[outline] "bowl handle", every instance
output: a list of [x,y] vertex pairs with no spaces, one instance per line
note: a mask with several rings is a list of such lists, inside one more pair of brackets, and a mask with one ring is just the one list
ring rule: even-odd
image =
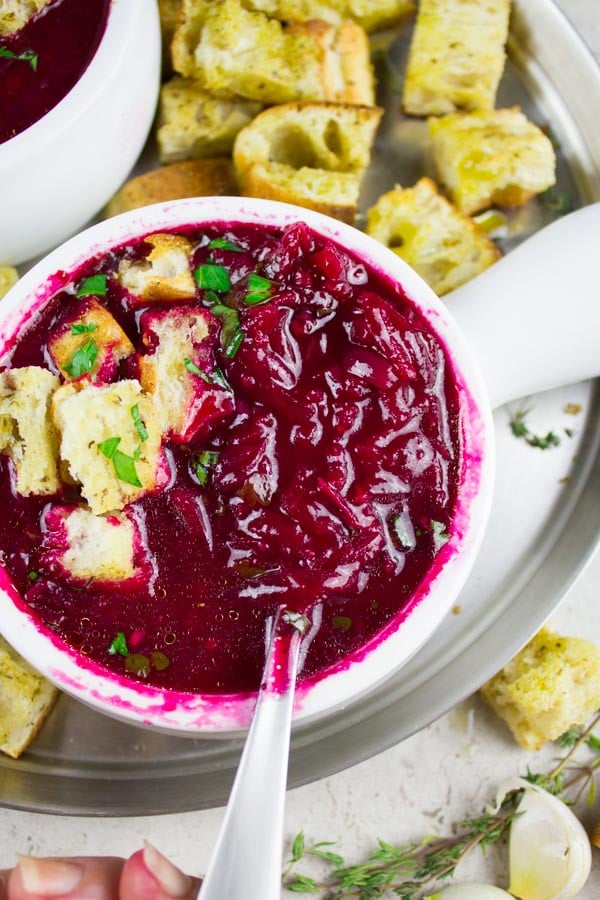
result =
[[482,373],[492,408],[511,400],[558,386],[573,383],[600,375],[600,203],[595,203],[557,220],[530,238],[479,276],[445,297],[448,307],[469,341]]

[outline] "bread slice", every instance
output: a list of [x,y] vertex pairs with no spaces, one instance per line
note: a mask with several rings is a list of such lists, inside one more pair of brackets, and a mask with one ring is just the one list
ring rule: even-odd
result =
[[228,98],[242,97],[267,105],[303,100],[351,102],[372,104],[374,100],[373,78],[366,32],[354,22],[347,22],[336,25],[319,20],[286,24],[262,12],[249,9],[239,0],[216,0],[208,5],[205,0],[184,0],[181,23],[173,40],[173,57],[175,69],[184,76],[194,78],[203,89],[216,96]]
[[555,183],[555,153],[550,139],[535,125],[528,120],[518,107],[458,114],[428,120],[432,154],[439,177],[456,206],[464,213],[472,214],[495,205],[509,207],[518,206]]
[[14,267],[8,266],[0,266],[0,299],[15,285],[19,277],[18,271]]
[[201,87],[195,80],[176,76],[161,87],[158,118],[157,139],[160,159],[163,164],[186,160],[227,155],[231,153],[236,135],[244,127],[262,110],[262,104],[242,98],[217,98]]
[[352,20],[370,32],[399,25],[415,8],[413,0],[243,0],[248,8],[264,12],[268,15],[288,22],[297,21],[304,22],[317,19],[339,25],[343,20]]
[[490,109],[494,108],[497,89],[505,65],[505,46],[508,35],[510,0],[420,0],[416,22],[410,46],[402,97],[403,108],[406,113],[419,116],[441,115],[460,110]]
[[132,511],[117,512],[104,516],[98,516],[82,506],[50,506],[44,512],[42,521],[44,534],[41,561],[44,571],[76,585],[83,586],[91,580],[107,589],[120,589],[140,586],[148,581],[152,572],[144,544],[142,530]]
[[59,379],[44,368],[32,366],[5,370],[0,376],[0,450],[9,455],[16,469],[16,491],[23,496],[53,494],[62,487],[58,469],[58,442],[50,411],[51,398],[59,385]]
[[130,294],[129,303],[133,306],[140,306],[155,302],[194,300],[196,288],[190,266],[190,260],[193,248],[189,240],[183,236],[164,233],[154,233],[144,239],[152,248],[148,256],[139,261],[122,260],[119,265],[118,279]]
[[50,0],[2,0],[0,7],[0,37],[7,37],[17,32],[34,16],[52,1]]
[[138,381],[131,379],[108,385],[90,384],[78,390],[74,384],[64,385],[54,393],[52,408],[54,422],[60,436],[60,457],[67,463],[70,475],[81,487],[81,491],[94,514],[98,515],[119,510],[140,497],[163,486],[167,475],[161,447],[161,432],[152,401],[143,391]]
[[306,104],[282,104],[264,111],[238,135],[234,147],[234,162],[244,195],[278,199],[318,210],[349,222],[354,221],[362,176],[370,160],[371,147],[382,113],[381,108],[352,106],[348,104]]
[[117,376],[119,363],[134,353],[134,346],[118,323],[99,301],[92,296],[81,299],[70,314],[51,330],[48,340],[48,352],[64,379],[71,380],[82,376],[79,370],[72,367],[77,354],[91,345],[95,355],[91,367],[84,373],[86,378],[90,378],[96,381],[111,381]]
[[434,182],[427,178],[422,178],[411,188],[398,187],[380,197],[376,204],[368,210],[366,233],[389,247],[417,271],[438,295],[443,295],[471,279],[495,262],[500,257],[500,251],[486,233],[468,217],[462,214],[444,197],[440,195]]
[[136,177],[127,182],[108,203],[104,211],[105,218],[151,204],[183,198],[201,196],[235,196],[238,192],[238,185],[231,159],[227,157],[187,160],[158,168]]
[[600,708],[600,650],[589,641],[574,637],[562,637],[545,627],[495,676],[482,687],[481,696],[508,725],[519,744],[524,748],[538,750],[545,742],[557,739],[572,726],[583,724]]
[[35,738],[59,695],[58,689],[46,680],[34,669],[0,636],[0,751],[15,759],[19,757]]

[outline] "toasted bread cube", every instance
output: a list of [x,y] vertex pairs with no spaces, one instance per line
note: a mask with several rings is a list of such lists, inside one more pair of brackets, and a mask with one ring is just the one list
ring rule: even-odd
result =
[[463,212],[469,214],[497,205],[511,207],[521,205],[536,194],[542,192],[555,183],[555,154],[550,140],[537,126],[527,120],[518,107],[506,109],[452,115],[428,121],[433,156],[439,176],[456,206]]
[[5,370],[0,376],[0,448],[12,458],[16,471],[16,491],[23,496],[56,493],[61,486],[58,468],[58,441],[50,413],[51,398],[59,385],[59,379],[44,368],[33,366]]
[[29,20],[43,9],[52,0],[3,0],[0,10],[0,37],[6,37],[15,33],[25,26]]
[[129,291],[131,304],[140,306],[155,302],[193,300],[197,291],[190,267],[190,258],[193,248],[189,240],[183,236],[164,233],[157,233],[148,236],[143,240],[153,248],[146,258],[136,261],[122,260],[119,265],[118,277],[122,285]]
[[176,33],[173,43],[173,57],[175,70],[186,76],[195,78],[207,90],[221,96],[240,96],[263,103],[281,103],[302,98],[319,100],[325,97],[323,82],[323,51],[318,41],[308,33],[286,28],[279,20],[268,18],[264,13],[246,10],[239,0],[215,0],[211,4],[200,3],[200,11],[195,0],[184,0],[183,21]]
[[462,214],[438,192],[436,185],[429,178],[422,178],[411,188],[398,187],[380,197],[376,204],[368,210],[366,233],[385,244],[415,269],[438,295],[443,295],[471,279],[495,262],[500,257],[500,251],[483,230],[470,218]]
[[574,725],[584,724],[600,707],[600,650],[589,641],[574,637],[562,637],[544,627],[501,671],[482,687],[481,696],[507,724],[521,747],[537,750],[547,741],[555,740]]
[[44,569],[74,584],[87,583],[91,580],[106,587],[121,589],[125,587],[137,587],[147,583],[152,573],[152,567],[148,559],[141,529],[131,510],[99,516],[80,506],[51,506],[44,513],[42,523],[44,535],[41,562]]
[[90,384],[80,388],[73,384],[64,385],[55,392],[52,406],[53,418],[60,437],[60,457],[67,463],[70,476],[81,486],[81,491],[93,513],[98,515],[119,510],[148,493],[164,486],[166,476],[165,463],[161,448],[161,433],[152,401],[143,391],[138,381],[131,379],[107,385]]
[[174,308],[164,312],[148,312],[143,315],[140,323],[144,342],[151,352],[139,358],[140,379],[143,388],[152,395],[161,431],[178,443],[187,443],[206,433],[216,422],[229,417],[234,411],[233,395],[230,391],[212,382],[211,374],[214,370],[213,350],[218,326],[208,312],[183,308]]
[[[251,121],[262,109],[262,104],[241,98],[217,98],[201,87],[195,80],[176,76],[161,87],[157,137],[160,159],[162,164],[230,154],[237,133]],[[195,194],[187,194],[183,196],[195,196]]]
[[287,22],[298,21],[320,20],[336,24],[351,19],[369,32],[395,26],[414,10],[414,0],[246,0],[246,5],[252,9],[264,12],[268,15]]
[[415,9],[414,0],[344,0],[344,16],[349,17],[364,28],[368,33],[393,27],[405,20]]
[[91,345],[93,349],[92,356],[88,356],[88,363],[94,355],[92,366],[84,372],[84,376],[93,380],[107,382],[112,380],[116,377],[120,361],[134,353],[134,346],[112,315],[92,296],[82,298],[75,308],[72,314],[68,314],[51,332],[48,342],[48,350],[55,364],[65,378],[69,380],[83,377],[79,367],[74,366],[74,360]]
[[352,223],[356,212],[362,175],[370,160],[370,150],[382,112],[378,107],[362,107],[345,104],[307,104],[284,104],[264,111],[238,135],[234,148],[234,161],[244,195],[282,200],[318,210]]
[[35,738],[59,695],[59,691],[34,669],[0,636],[0,750],[16,760]]
[[19,277],[18,271],[14,267],[8,266],[0,266],[0,299],[5,296],[8,292],[16,283]]
[[504,68],[511,0],[420,0],[415,28],[413,33],[405,76],[402,101],[405,112],[416,116],[441,115],[461,110],[493,110],[498,85]]

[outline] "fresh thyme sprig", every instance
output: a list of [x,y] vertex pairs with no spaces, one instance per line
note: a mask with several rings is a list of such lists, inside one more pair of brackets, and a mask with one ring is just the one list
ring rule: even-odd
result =
[[[428,889],[453,876],[459,863],[478,845],[483,850],[505,837],[516,814],[524,790],[518,789],[508,792],[497,812],[485,812],[479,816],[460,822],[456,835],[448,838],[428,837],[421,841],[396,846],[381,840],[362,863],[347,865],[345,859],[331,849],[333,842],[323,842],[307,845],[303,833],[298,834],[292,844],[290,858],[283,873],[283,885],[286,890],[295,893],[319,895],[325,900],[345,900],[349,898],[372,900],[393,895],[401,900],[416,900]],[[595,775],[600,766],[600,740],[592,733],[600,724],[600,712],[588,726],[569,729],[560,739],[559,744],[568,751],[548,773],[527,773],[526,780],[545,789],[570,805],[577,803],[587,788],[587,801],[591,806],[595,797]],[[298,864],[316,856],[329,867],[324,879],[314,878],[298,870]],[[583,747],[592,752],[591,757],[582,762],[574,758]]]

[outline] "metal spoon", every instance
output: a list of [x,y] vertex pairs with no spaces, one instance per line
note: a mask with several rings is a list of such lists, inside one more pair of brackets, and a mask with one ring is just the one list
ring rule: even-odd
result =
[[263,676],[251,725],[248,733],[211,862],[198,894],[198,900],[279,900],[281,893],[281,875],[284,813],[293,702],[301,643],[309,623],[306,617],[281,607],[273,621]]

